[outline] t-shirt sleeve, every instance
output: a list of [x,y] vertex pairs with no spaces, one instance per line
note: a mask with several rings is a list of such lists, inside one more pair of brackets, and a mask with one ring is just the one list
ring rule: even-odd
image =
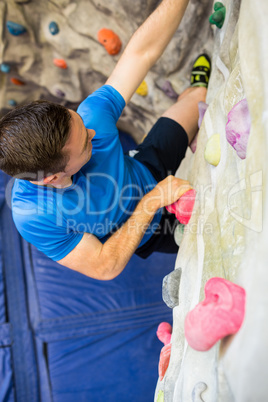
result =
[[81,240],[84,234],[75,232],[71,230],[66,230],[66,227],[57,224],[55,215],[48,215],[45,217],[40,217],[40,214],[37,219],[34,216],[28,217],[20,213],[16,213],[16,209],[13,209],[12,214],[17,229],[23,238],[45,254],[54,261],[57,261],[63,258],[71,252]]
[[116,124],[125,106],[125,101],[121,94],[116,89],[109,85],[104,85],[89,96],[81,103],[76,112],[81,116],[86,127],[90,129],[94,129],[96,133],[94,140],[104,137],[116,135],[118,134]]

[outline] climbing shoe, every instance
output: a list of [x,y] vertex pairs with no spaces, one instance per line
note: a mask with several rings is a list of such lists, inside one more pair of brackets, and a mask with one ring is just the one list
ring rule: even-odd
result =
[[208,85],[211,69],[211,64],[210,59],[207,54],[202,54],[198,56],[193,65],[191,76],[191,86],[194,87],[207,87]]

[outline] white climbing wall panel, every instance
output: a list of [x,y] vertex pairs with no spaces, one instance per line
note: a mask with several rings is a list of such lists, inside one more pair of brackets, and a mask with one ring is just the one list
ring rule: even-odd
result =
[[[155,400],[169,402],[225,402],[266,401],[268,393],[267,371],[268,351],[268,232],[267,170],[268,108],[268,55],[267,48],[268,26],[268,1],[240,0],[225,0],[226,18],[222,29],[215,28],[215,41],[213,55],[213,66],[207,100],[209,105],[200,130],[195,155],[189,150],[186,158],[177,175],[189,179],[198,192],[193,215],[184,234],[178,255],[175,269],[181,269],[181,279],[176,293],[180,303],[174,309],[174,321],[170,365],[163,380],[158,382]],[[193,309],[198,302],[204,299],[204,286],[208,279],[217,276],[223,277],[244,287],[247,294],[245,320],[239,332],[233,337],[218,343],[207,352],[197,352],[188,346],[184,335],[184,319],[189,310]],[[243,161],[226,139],[226,124],[228,120],[228,114],[239,101],[247,98],[251,120],[251,125],[246,157]],[[203,156],[207,142],[215,133],[220,135],[221,158],[217,166],[209,165]]]

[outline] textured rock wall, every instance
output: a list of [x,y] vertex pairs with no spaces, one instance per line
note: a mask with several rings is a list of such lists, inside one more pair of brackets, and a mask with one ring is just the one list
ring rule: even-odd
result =
[[[174,324],[172,337],[171,360],[165,377],[157,386],[156,399],[164,398],[165,402],[219,401],[224,402],[261,402],[267,400],[268,388],[267,378],[268,342],[268,326],[267,322],[268,300],[268,275],[267,271],[268,251],[267,243],[268,213],[267,191],[268,83],[267,75],[268,61],[266,41],[268,30],[267,25],[268,3],[263,1],[257,3],[252,0],[226,0],[226,18],[222,29],[215,29],[215,40],[213,54],[213,68],[207,98],[209,105],[199,132],[196,154],[189,152],[177,175],[190,179],[198,193],[192,217],[183,237],[176,263],[176,270],[181,269],[181,279],[176,296],[179,300],[179,305],[174,308]],[[242,286],[246,291],[246,315],[242,327],[235,336],[218,343],[206,352],[195,351],[186,342],[184,332],[184,320],[186,315],[200,301],[204,299],[204,285],[209,278],[218,276],[225,278]],[[248,101],[251,123],[246,159],[241,159],[226,139],[226,125],[229,113],[237,103],[246,97]],[[218,166],[212,166],[205,161],[204,152],[208,139],[216,133],[220,134],[221,158]]]
[[[74,109],[89,94],[104,83],[116,64],[129,39],[136,29],[158,4],[158,0],[50,0],[43,1],[35,0],[0,0],[1,33],[0,38],[0,63],[8,64],[11,68],[9,73],[0,72],[0,108],[2,113],[11,108],[8,101],[12,100],[19,104],[42,98],[50,100]],[[185,15],[185,19],[160,60],[146,78],[149,90],[147,96],[143,97],[135,94],[130,104],[124,111],[119,123],[119,127],[130,132],[138,142],[155,121],[174,101],[160,89],[167,79],[171,82],[175,91],[179,93],[188,85],[192,61],[200,51],[209,51],[212,47],[212,31],[207,21],[211,8],[212,0],[192,0]],[[122,51],[116,56],[109,55],[97,39],[98,31],[104,27],[113,30],[122,40]],[[6,26],[8,20],[24,25],[27,30],[23,35],[15,36],[11,35]],[[67,64],[67,69],[61,69],[53,64],[53,58],[64,59]],[[59,33],[53,36],[49,30],[50,21],[55,21],[59,27]],[[23,86],[14,85],[9,79],[17,78],[24,82]]]

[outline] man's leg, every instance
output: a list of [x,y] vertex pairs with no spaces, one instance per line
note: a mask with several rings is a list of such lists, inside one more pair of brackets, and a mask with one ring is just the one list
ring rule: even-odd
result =
[[198,120],[199,116],[198,105],[199,102],[205,102],[206,98],[207,89],[204,87],[189,87],[179,96],[177,102],[170,107],[161,117],[167,117],[174,120],[182,126],[186,132],[189,140],[189,145],[198,131]]

